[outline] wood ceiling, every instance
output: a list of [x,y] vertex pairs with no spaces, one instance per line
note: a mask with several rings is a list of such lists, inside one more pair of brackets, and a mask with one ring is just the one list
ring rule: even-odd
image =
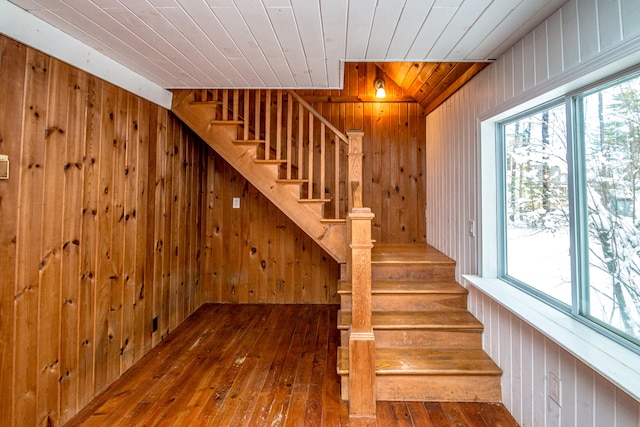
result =
[[[100,53],[164,88],[264,88],[339,89],[343,62],[484,62],[495,58],[560,7],[567,0],[214,0],[10,0],[12,8],[3,0],[0,4],[0,24],[10,13],[19,17],[6,23],[29,29],[24,14],[30,14],[40,20],[39,27],[45,22],[96,50],[81,57],[84,63],[92,64]],[[49,37],[49,44],[64,45],[64,38]],[[442,74],[449,66],[443,64],[434,76]],[[456,65],[450,72],[459,73]],[[21,15],[11,10],[20,9]]]
[[411,97],[423,107],[427,115],[464,85],[468,81],[486,66],[489,62],[394,62],[392,63],[376,63],[377,67],[381,69],[393,82],[404,90],[405,94]]

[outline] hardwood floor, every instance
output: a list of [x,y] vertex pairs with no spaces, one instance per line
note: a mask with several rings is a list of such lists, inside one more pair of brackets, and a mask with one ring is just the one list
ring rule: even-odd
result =
[[[73,426],[331,426],[348,425],[348,404],[339,400],[339,377],[335,371],[339,333],[336,324],[337,306],[321,305],[230,305],[208,304],[201,307],[161,343],[95,399],[66,425]],[[378,426],[437,426],[508,427],[517,425],[503,405],[479,403],[377,402]]]

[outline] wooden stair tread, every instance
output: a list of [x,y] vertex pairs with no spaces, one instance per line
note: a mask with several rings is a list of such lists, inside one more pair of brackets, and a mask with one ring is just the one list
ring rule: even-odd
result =
[[233,144],[240,145],[258,145],[264,143],[264,140],[243,140],[236,139],[232,140]]
[[[501,370],[484,351],[471,349],[443,349],[439,350],[425,349],[376,349],[376,375],[475,375],[498,376],[502,374]],[[339,351],[338,374],[343,375],[348,375],[348,349],[340,347]]]
[[[423,312],[372,312],[372,325],[374,330],[422,329],[441,330],[475,330],[479,332],[483,331],[483,325],[472,314],[465,310],[451,310],[447,311]],[[338,329],[348,329],[351,322],[351,312],[339,311],[337,321],[338,325]]]
[[376,243],[372,251],[372,264],[404,264],[438,264],[455,265],[455,261],[445,255],[434,248],[426,244],[408,244],[386,243]]
[[286,160],[274,159],[264,160],[266,159],[256,159],[255,162],[257,164],[275,164],[277,165],[286,163]]
[[320,220],[322,222],[320,223],[337,224],[344,224],[346,223],[346,219],[342,219],[338,218],[336,219],[328,218],[324,218]]
[[277,182],[275,183],[286,185],[298,185],[308,183],[308,179],[279,179],[275,181]]
[[[433,293],[440,294],[469,294],[466,289],[455,281],[436,282],[430,281],[406,281],[400,280],[396,281],[392,280],[373,280],[371,287],[371,294],[429,294]],[[338,294],[351,294],[351,282],[342,280],[339,283]]]
[[191,101],[190,100],[189,105],[196,106],[214,106],[220,105],[224,104],[220,101]]
[[331,201],[331,199],[308,199],[304,198],[306,199],[298,199],[299,203],[306,203],[313,204],[315,203],[319,204],[326,203]]
[[211,120],[210,123],[212,125],[240,125],[244,124],[244,121],[239,120],[233,121],[235,120]]

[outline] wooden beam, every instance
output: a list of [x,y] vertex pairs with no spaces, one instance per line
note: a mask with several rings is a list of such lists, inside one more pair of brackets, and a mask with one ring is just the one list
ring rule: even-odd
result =
[[381,103],[407,103],[405,102],[418,103],[412,96],[388,96],[385,98],[377,98],[374,96],[368,96],[364,95],[360,96],[332,96],[310,95],[308,96],[304,96],[304,100],[311,104],[316,103],[370,103],[374,102]]

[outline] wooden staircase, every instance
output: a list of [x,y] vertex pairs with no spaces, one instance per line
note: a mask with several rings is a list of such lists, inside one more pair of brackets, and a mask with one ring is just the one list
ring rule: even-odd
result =
[[373,244],[371,238],[372,211],[362,205],[362,185],[363,133],[355,130],[344,135],[294,92],[278,90],[175,90],[172,111],[335,259],[342,264],[339,290],[341,305],[338,320],[341,337],[337,369],[342,379],[341,397],[349,402],[350,419],[355,424],[369,425],[376,417],[375,400],[408,401],[476,401],[497,402],[501,400],[500,381],[501,371],[482,350],[482,326],[467,310],[467,291],[455,282],[455,262],[427,245]]
[[[405,401],[473,401],[496,402],[501,400],[500,380],[501,370],[482,349],[482,324],[467,311],[467,290],[455,282],[455,262],[429,246],[424,245],[375,244],[372,253],[372,278],[371,293],[372,323],[375,339],[376,400]],[[348,330],[351,324],[352,296],[350,282],[341,280],[339,288],[341,299],[341,309],[338,315],[338,323],[341,334],[338,372],[342,378],[342,399],[349,399],[349,347]]]
[[177,116],[255,187],[291,219],[340,264],[346,260],[345,225],[347,195],[340,192],[342,169],[340,163],[346,164],[348,136],[339,131],[293,91],[276,90],[174,90],[172,110]]

